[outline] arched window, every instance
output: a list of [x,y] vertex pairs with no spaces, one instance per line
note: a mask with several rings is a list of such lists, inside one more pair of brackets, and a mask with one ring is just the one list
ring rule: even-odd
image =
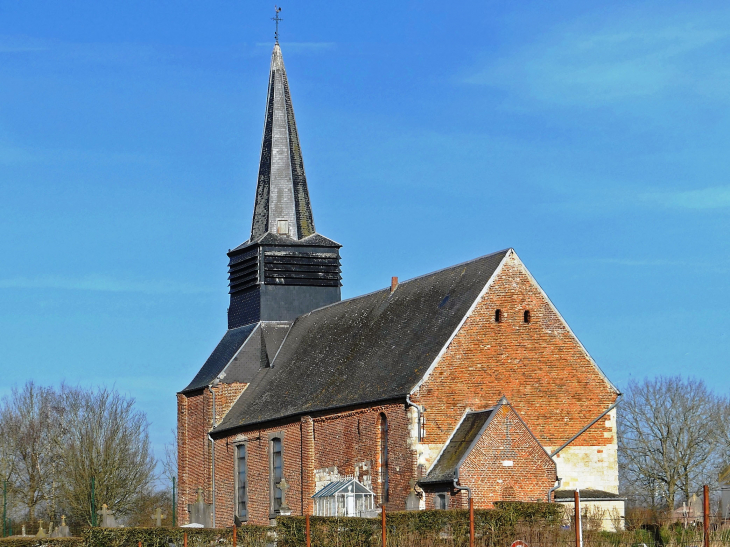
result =
[[273,511],[275,512],[279,511],[282,504],[282,490],[277,486],[282,480],[283,475],[282,472],[283,465],[282,454],[282,445],[281,438],[277,437],[272,438],[270,443],[271,447],[271,498]]
[[381,413],[380,416],[380,468],[382,488],[382,501],[384,503],[389,501],[389,491],[388,446],[388,421],[385,414]]
[[246,444],[241,444],[236,446],[237,456],[237,461],[236,465],[237,479],[236,501],[237,507],[237,516],[243,520],[247,519],[248,486],[247,475],[247,448]]
[[495,312],[494,319],[496,323],[498,323],[502,321],[502,314],[501,309],[496,309]]
[[524,323],[530,323],[531,321],[531,314],[529,310],[525,310],[524,313],[523,317]]

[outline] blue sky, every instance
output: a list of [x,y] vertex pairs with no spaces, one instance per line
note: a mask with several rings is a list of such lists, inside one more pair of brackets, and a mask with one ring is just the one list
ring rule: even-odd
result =
[[[281,37],[318,231],[342,243],[345,298],[385,287],[394,274],[404,279],[513,246],[600,366],[620,388],[631,378],[667,374],[695,375],[723,394],[730,392],[728,320],[730,257],[730,119],[730,7],[721,2],[484,2],[466,5],[440,2],[364,3],[298,2],[283,6]],[[0,297],[0,394],[30,378],[43,383],[108,384],[134,396],[149,416],[158,450],[175,422],[175,392],[188,383],[226,329],[226,251],[249,237],[273,31],[273,4],[246,2],[21,2],[0,0]]]

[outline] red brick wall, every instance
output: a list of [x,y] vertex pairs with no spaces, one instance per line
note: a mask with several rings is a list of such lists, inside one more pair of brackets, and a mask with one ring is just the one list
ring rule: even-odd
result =
[[[211,428],[212,406],[212,396],[208,390],[204,389],[190,396],[177,394],[178,410],[178,523],[183,524],[188,522],[187,505],[196,501],[198,487],[203,488],[205,502],[212,503],[211,469],[209,432]],[[215,392],[216,414],[216,423],[220,421],[236,401],[247,385],[242,383],[221,384],[211,389]],[[220,490],[217,483],[216,490]]]
[[314,419],[315,457],[315,469],[336,466],[340,475],[354,475],[356,465],[366,462],[370,463],[370,473],[372,477],[372,489],[376,496],[376,503],[382,503],[383,487],[380,472],[380,413],[385,414],[388,420],[389,482],[389,501],[386,505],[386,510],[404,510],[406,498],[410,490],[410,480],[415,477],[416,463],[415,451],[409,448],[408,437],[408,417],[405,404],[392,404]]
[[195,502],[198,487],[203,487],[205,502],[211,502],[210,479],[210,468],[209,443],[207,437],[211,422],[210,394],[203,391],[189,397],[178,393],[178,524],[188,523],[187,504]]
[[[441,445],[453,430],[466,409],[480,410],[492,407],[504,394],[544,446],[558,447],[610,406],[616,400],[616,393],[596,368],[515,255],[511,254],[488,290],[452,341],[439,362],[412,399],[425,407],[426,431],[425,444]],[[593,446],[610,444],[612,440],[603,421],[599,421],[573,444]],[[528,324],[522,320],[525,309],[530,311],[531,320]],[[495,309],[501,309],[502,322],[495,322]]]
[[314,470],[336,466],[340,475],[355,475],[355,466],[366,460],[373,464],[373,485],[376,495],[381,496],[381,485],[379,477],[379,415],[385,413],[389,421],[390,487],[390,500],[387,507],[393,510],[403,510],[410,487],[409,482],[415,475],[415,452],[408,447],[408,421],[405,406],[399,403],[312,419],[308,417],[282,426],[251,431],[216,440],[216,525],[221,526],[231,525],[234,513],[235,463],[235,443],[247,441],[249,500],[248,523],[265,524],[269,522],[269,434],[283,431],[283,474],[290,486],[285,499],[295,516],[313,511],[311,497],[314,493]]
[[[502,500],[517,501],[547,501],[547,491],[555,485],[556,477],[556,465],[535,439],[527,430],[511,408],[506,405],[499,408],[497,415],[493,416],[486,430],[460,468],[460,484],[471,488],[475,507],[480,508],[491,508],[494,501]],[[504,466],[503,461],[513,461],[513,466]]]
[[234,503],[235,474],[235,443],[246,442],[248,466],[247,472],[248,482],[248,522],[254,524],[268,524],[270,516],[269,457],[269,434],[283,434],[282,441],[283,475],[290,486],[285,500],[292,510],[292,514],[302,515],[301,421],[271,428],[249,431],[244,434],[216,440],[216,523],[219,527],[232,525],[235,508]]

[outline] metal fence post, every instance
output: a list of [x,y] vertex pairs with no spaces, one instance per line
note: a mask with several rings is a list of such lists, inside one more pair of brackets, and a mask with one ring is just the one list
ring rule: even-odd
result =
[[3,483],[3,517],[2,515],[3,522],[2,527],[3,525],[3,533],[2,537],[6,537],[7,527],[7,479]]
[[382,525],[382,547],[386,547],[387,536],[386,535],[386,510],[384,504],[382,507],[381,517]]
[[233,527],[232,547],[236,547],[237,541],[237,527],[235,523],[235,521]]
[[95,494],[95,477],[91,476],[91,526],[95,528],[97,524],[96,517]]
[[470,547],[474,547],[475,543],[475,535],[474,518],[474,514],[473,499],[470,495],[468,502],[469,506],[470,535],[469,544]]
[[177,526],[177,522],[176,499],[176,477],[172,477],[172,526],[175,527]]
[[574,493],[575,517],[575,525],[576,547],[583,547],[582,536],[582,528],[580,508],[580,495],[577,489]]
[[709,492],[709,486],[704,484],[703,491],[704,496],[703,505],[703,517],[704,539],[704,547],[709,547],[710,543],[709,536],[709,519],[710,515]]

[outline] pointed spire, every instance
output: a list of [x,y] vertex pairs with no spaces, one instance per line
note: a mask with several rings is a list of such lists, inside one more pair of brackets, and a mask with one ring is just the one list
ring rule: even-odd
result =
[[314,234],[315,230],[303,163],[287,79],[280,47],[276,42],[272,55],[265,122],[251,236],[251,242],[269,232],[289,237],[298,240]]

